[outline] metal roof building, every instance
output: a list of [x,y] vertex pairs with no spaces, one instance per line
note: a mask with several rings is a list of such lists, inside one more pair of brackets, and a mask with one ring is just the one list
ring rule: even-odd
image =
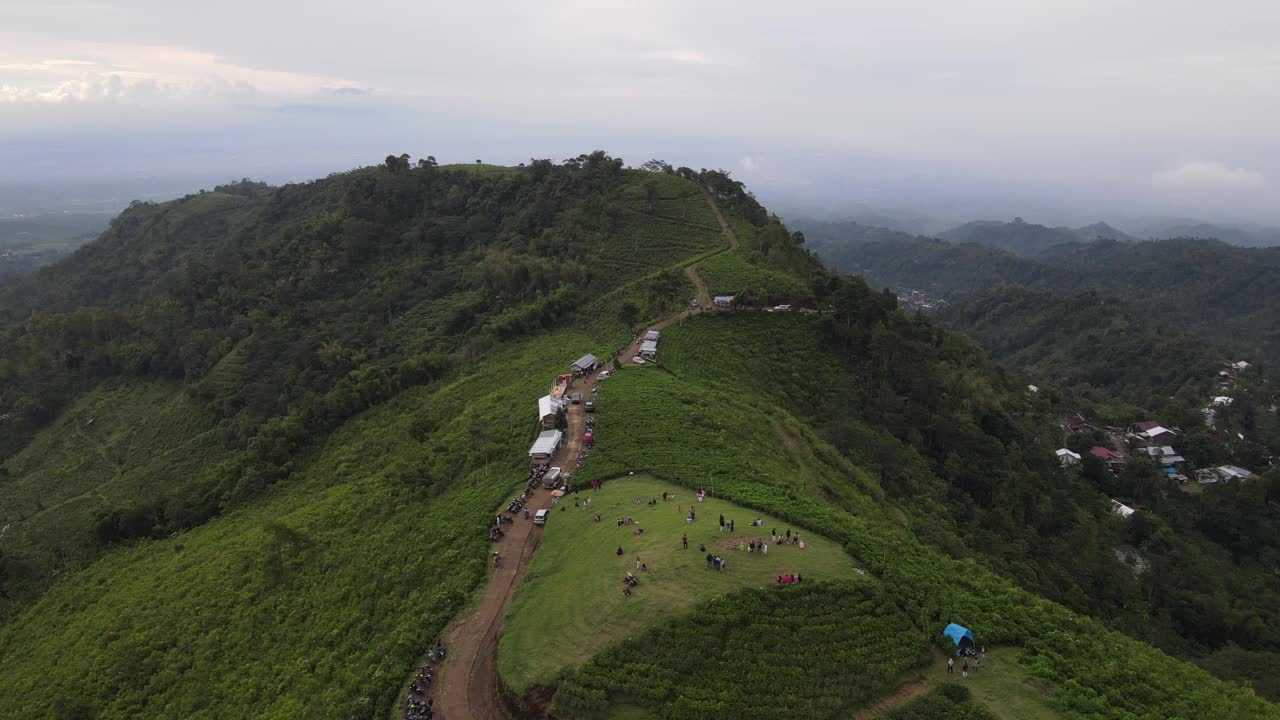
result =
[[554,453],[559,446],[563,437],[563,433],[558,430],[549,430],[541,432],[528,452],[530,457],[548,457]]
[[576,371],[585,372],[592,370],[599,362],[595,355],[587,354],[572,364],[571,368]]

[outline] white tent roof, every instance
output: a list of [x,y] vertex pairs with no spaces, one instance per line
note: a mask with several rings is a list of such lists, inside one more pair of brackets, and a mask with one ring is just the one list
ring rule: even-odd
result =
[[647,341],[654,341],[658,340],[660,336],[659,331],[655,330],[648,330],[645,334],[643,339]]
[[1156,426],[1140,434],[1149,438],[1158,436],[1159,435],[1167,433],[1172,433],[1172,431],[1162,426]]
[[565,405],[564,398],[557,398],[547,395],[538,399],[538,405],[539,419],[552,415]]
[[584,370],[588,369],[598,364],[598,359],[593,354],[588,354],[583,356],[578,360],[573,363],[571,367]]
[[549,455],[554,452],[560,443],[562,436],[562,432],[558,430],[549,430],[541,433],[531,447],[529,451],[529,456],[538,455]]
[[641,343],[641,352],[651,352],[656,353],[657,349],[657,341],[653,340],[647,340]]
[[1081,455],[1066,448],[1061,448],[1056,451],[1056,455],[1060,458],[1065,457],[1070,457],[1080,461]]

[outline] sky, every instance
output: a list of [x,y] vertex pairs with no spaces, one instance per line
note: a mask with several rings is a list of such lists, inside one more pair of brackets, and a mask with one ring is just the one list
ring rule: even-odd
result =
[[955,217],[1013,217],[1058,222],[1159,214],[1280,223],[1280,3],[1269,0],[1058,0],[702,2],[434,2],[430,0],[223,0],[218,3],[175,3],[170,0],[5,0],[0,5],[0,185],[170,177],[178,183],[247,176],[285,182],[376,162],[388,153],[431,154],[445,161],[516,163],[534,157],[562,158],[602,147],[634,164],[656,156],[678,165],[729,169],[769,203],[833,211],[862,207],[908,208]]

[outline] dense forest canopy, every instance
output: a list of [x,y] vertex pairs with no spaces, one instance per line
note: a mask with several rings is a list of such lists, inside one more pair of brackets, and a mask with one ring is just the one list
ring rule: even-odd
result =
[[1184,238],[1138,242],[1102,240],[1054,245],[1033,258],[1021,257],[980,243],[958,243],[899,234],[887,239],[869,239],[866,230],[857,227],[841,243],[838,230],[827,229],[828,239],[815,249],[826,263],[843,271],[861,273],[875,286],[925,289],[951,299],[1007,283],[1056,292],[1074,293],[1092,290],[1130,303],[1164,331],[1202,337],[1233,354],[1269,361],[1280,359],[1280,328],[1271,320],[1280,314],[1280,248],[1243,248],[1212,240]]

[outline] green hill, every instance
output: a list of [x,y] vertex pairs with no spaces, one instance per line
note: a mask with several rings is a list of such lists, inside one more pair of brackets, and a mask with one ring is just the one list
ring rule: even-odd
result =
[[[1130,530],[1108,512],[1105,494],[1053,462],[1048,406],[965,338],[897,309],[894,297],[830,274],[736,182],[719,172],[629,170],[602,152],[556,164],[442,167],[391,155],[383,165],[277,189],[243,182],[161,205],[136,204],[98,239],[0,295],[5,324],[0,349],[0,528],[1,716],[19,718],[389,717],[419,657],[485,585],[486,526],[526,478],[525,447],[537,428],[532,402],[575,357],[621,349],[637,328],[683,310],[697,279],[805,293],[820,313],[705,312],[664,329],[657,363],[623,369],[600,387],[596,448],[575,476],[625,493],[633,471],[688,491],[709,485],[716,498],[815,536],[815,571],[859,579],[737,591],[690,582],[688,597],[639,623],[619,622],[619,645],[585,643],[534,680],[587,660],[559,683],[554,706],[571,715],[659,713],[666,717],[839,717],[872,705],[929,663],[929,647],[946,621],[966,622],[993,646],[1017,646],[1021,670],[1066,717],[1280,717],[1275,706],[1147,645],[1148,633],[1185,630],[1111,552]],[[1212,633],[1233,639],[1268,626],[1269,615],[1248,603],[1221,617],[1201,609],[1193,588],[1175,596],[1180,621],[1212,616]],[[513,627],[509,644],[539,647],[539,632],[582,625],[578,616]],[[730,252],[704,188],[741,245]],[[618,571],[579,566],[586,584]],[[528,598],[559,590],[532,577]]]

